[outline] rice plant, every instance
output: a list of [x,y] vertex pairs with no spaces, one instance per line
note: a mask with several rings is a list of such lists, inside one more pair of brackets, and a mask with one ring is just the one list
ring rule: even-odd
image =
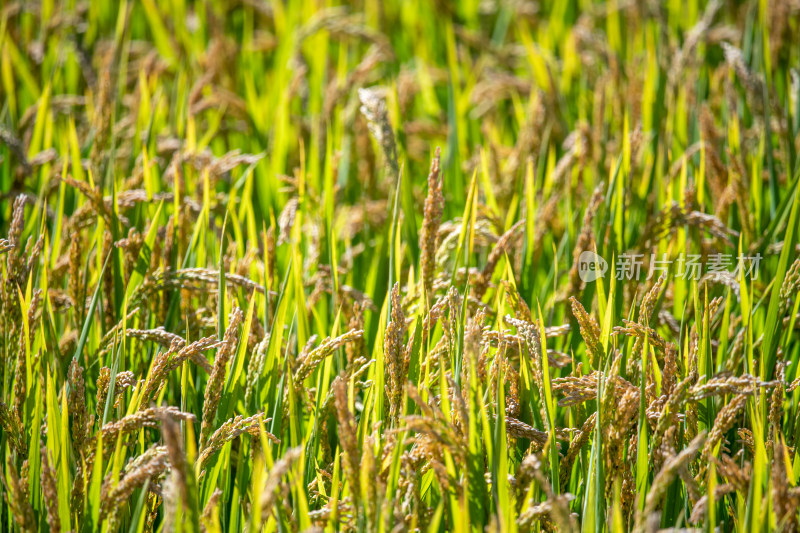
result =
[[507,531],[800,531],[800,191],[800,4],[795,0],[540,1],[500,0],[355,2],[244,0],[89,0],[5,0],[0,7],[0,511],[0,531],[104,532]]

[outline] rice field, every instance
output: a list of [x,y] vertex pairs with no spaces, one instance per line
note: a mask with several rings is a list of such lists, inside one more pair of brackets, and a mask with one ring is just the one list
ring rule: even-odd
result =
[[103,532],[515,532],[800,531],[800,191],[800,3],[796,0],[567,0],[361,1],[183,0],[4,0],[0,10],[0,531]]

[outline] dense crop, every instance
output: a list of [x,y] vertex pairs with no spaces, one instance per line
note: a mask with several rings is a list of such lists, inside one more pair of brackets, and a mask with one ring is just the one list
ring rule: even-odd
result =
[[0,340],[0,531],[580,531],[654,531],[670,528],[734,531],[798,531],[800,499],[800,258],[800,162],[800,4],[795,0],[544,1],[502,0],[359,2],[337,7],[326,1],[207,0],[17,1],[0,5]]

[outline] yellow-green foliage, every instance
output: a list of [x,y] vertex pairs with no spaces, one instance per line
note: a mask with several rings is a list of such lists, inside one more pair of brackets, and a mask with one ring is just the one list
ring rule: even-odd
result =
[[254,532],[555,531],[798,531],[800,500],[799,248],[800,4],[795,0],[566,0],[362,1],[343,5],[313,0],[7,0],[0,3],[0,429],[0,531]]

